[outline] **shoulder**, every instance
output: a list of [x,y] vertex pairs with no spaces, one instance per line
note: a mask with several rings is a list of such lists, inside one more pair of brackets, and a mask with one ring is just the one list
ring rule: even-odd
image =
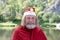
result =
[[43,29],[39,26],[37,26],[36,29],[39,33],[40,34],[44,34],[44,33]]
[[41,27],[40,26],[36,26],[36,29],[39,31],[43,31]]
[[42,40],[47,40],[46,35],[41,27],[38,27],[39,31],[38,36],[42,38]]
[[19,25],[21,26],[18,26],[18,27],[14,29],[13,33],[19,33],[22,29],[23,31],[23,26]]
[[18,27],[13,30],[12,39],[12,40],[16,40],[19,39],[19,34],[23,27],[21,26]]

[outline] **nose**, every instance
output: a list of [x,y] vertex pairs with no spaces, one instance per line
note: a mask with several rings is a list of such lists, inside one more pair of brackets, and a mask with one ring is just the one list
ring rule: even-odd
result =
[[30,22],[32,22],[32,19],[30,19]]

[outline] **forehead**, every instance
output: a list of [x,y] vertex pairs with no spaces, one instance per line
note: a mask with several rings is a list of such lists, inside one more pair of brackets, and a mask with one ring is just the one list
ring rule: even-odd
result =
[[28,15],[25,17],[32,17],[36,18],[36,16],[32,15]]

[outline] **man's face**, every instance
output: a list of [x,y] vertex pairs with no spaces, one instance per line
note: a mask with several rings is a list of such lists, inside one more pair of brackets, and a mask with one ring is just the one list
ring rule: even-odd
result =
[[25,24],[26,28],[30,29],[34,29],[36,26],[36,16],[29,15],[25,17]]
[[25,17],[25,23],[27,24],[31,24],[29,25],[33,24],[36,24],[36,16],[30,15],[29,15]]

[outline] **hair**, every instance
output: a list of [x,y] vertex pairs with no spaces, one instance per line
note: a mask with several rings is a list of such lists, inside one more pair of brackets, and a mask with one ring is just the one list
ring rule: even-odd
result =
[[[21,25],[24,26],[25,26],[25,22],[26,24],[25,20],[26,16],[24,17],[22,17]],[[39,21],[37,15],[36,18],[36,25],[39,25]],[[26,10],[31,10],[29,9],[33,7],[29,6],[24,9]],[[33,8],[33,9],[35,13],[35,8]]]

